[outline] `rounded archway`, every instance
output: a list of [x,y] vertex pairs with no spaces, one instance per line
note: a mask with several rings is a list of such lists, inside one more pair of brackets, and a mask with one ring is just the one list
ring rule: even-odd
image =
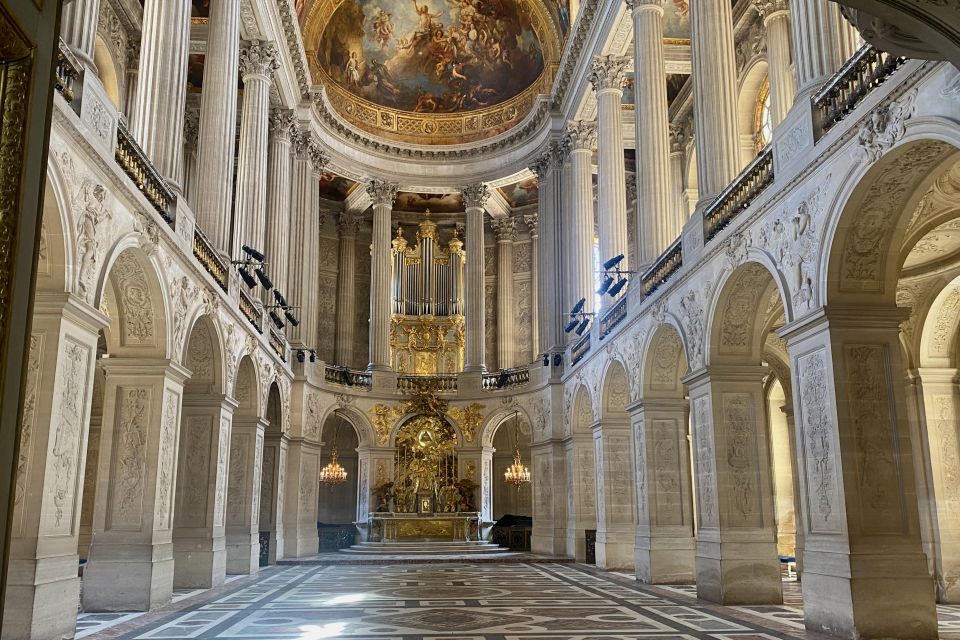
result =
[[512,516],[511,520],[532,519],[532,494],[530,482],[517,485],[508,484],[503,474],[514,464],[515,454],[519,454],[520,462],[529,469],[531,457],[531,425],[521,412],[517,411],[502,418],[495,428],[492,439],[492,496],[491,515],[493,520],[498,522],[508,516]]

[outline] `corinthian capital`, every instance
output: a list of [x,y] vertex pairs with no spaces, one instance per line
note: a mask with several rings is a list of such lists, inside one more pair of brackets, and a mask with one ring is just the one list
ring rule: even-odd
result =
[[296,117],[292,110],[275,109],[271,111],[269,118],[269,128],[271,133],[278,138],[290,140],[296,125]]
[[549,150],[539,155],[528,168],[536,175],[538,180],[541,181],[548,179],[549,174],[553,167],[553,157]]
[[500,217],[491,217],[491,225],[497,237],[498,241],[505,242],[511,242],[515,240],[516,232],[516,220],[509,216],[504,216]]
[[399,188],[398,184],[386,181],[378,178],[373,178],[367,185],[367,192],[371,199],[374,205],[388,205],[392,207]]
[[339,231],[342,236],[354,236],[357,234],[359,225],[362,219],[362,217],[359,212],[351,211],[340,211],[337,221],[337,224]]
[[272,42],[265,42],[254,40],[241,49],[239,56],[239,64],[242,76],[245,78],[252,75],[269,76],[280,67],[278,50]]
[[567,138],[571,150],[592,150],[596,147],[597,141],[597,130],[596,123],[592,121],[573,121],[568,124],[567,131]]
[[678,124],[672,123],[669,126],[669,136],[671,152],[679,152],[683,150],[687,140],[686,134],[682,126]]
[[474,184],[462,187],[461,191],[464,202],[466,208],[484,208],[491,195],[488,186],[482,183]]
[[754,0],[753,3],[758,12],[765,20],[778,13],[785,12],[789,10],[788,0]]
[[538,222],[539,222],[537,213],[531,213],[523,216],[524,222],[528,228],[532,236],[536,236],[538,233]]
[[625,56],[606,55],[598,56],[593,60],[591,73],[588,77],[596,92],[608,89],[622,90],[625,74],[629,66],[630,59]]

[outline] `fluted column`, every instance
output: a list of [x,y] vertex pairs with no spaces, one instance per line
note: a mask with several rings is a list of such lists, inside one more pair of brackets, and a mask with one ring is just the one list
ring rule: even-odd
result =
[[392,208],[398,189],[397,184],[374,178],[367,186],[367,191],[372,200],[373,212],[373,225],[371,251],[370,326],[370,355],[369,370],[391,371],[390,344],[392,256],[391,222]]
[[790,15],[791,19],[794,65],[796,76],[797,98],[809,98],[854,53],[856,42],[856,30],[842,18],[839,4],[825,0],[804,0],[791,4]]
[[61,17],[61,36],[77,57],[87,68],[97,73],[93,58],[97,31],[100,0],[75,0],[63,6]]
[[211,0],[201,106],[200,127],[198,192],[196,218],[197,224],[217,250],[229,254],[231,218],[233,199],[233,183],[239,59],[239,2],[235,0]]
[[679,233],[679,228],[675,224],[671,183],[670,148],[668,138],[669,121],[663,46],[663,0],[627,0],[627,5],[632,11],[634,34],[633,39],[636,149],[637,219],[641,265],[650,265]]
[[701,204],[712,200],[730,183],[740,170],[740,160],[737,112],[735,55],[731,3],[727,0],[698,0],[690,5],[692,36],[692,73],[699,195]]
[[141,47],[139,41],[135,42],[128,42],[126,53],[127,63],[124,86],[124,94],[122,100],[122,113],[130,118],[135,105],[139,82],[139,68]]
[[567,254],[569,262],[568,305],[563,312],[567,312],[581,297],[586,299],[584,312],[594,312],[594,291],[597,287],[593,272],[593,251],[594,223],[591,155],[597,140],[596,125],[591,122],[577,121],[568,126],[568,138],[570,146],[570,172],[569,213],[566,217],[569,227]]
[[466,211],[466,249],[467,253],[465,283],[465,326],[466,338],[464,371],[473,372],[485,370],[485,328],[484,323],[485,311],[484,288],[484,208],[490,196],[489,188],[484,184],[480,183],[461,188]]
[[[536,355],[558,347],[561,343],[560,336],[562,298],[564,278],[562,268],[565,258],[560,256],[562,226],[560,213],[563,202],[561,191],[561,143],[555,142],[534,161],[530,168],[538,178],[538,214],[530,233],[538,232],[538,260],[533,261],[537,268],[536,283],[538,317],[542,317],[544,321],[542,327],[535,323],[539,339],[534,345]],[[539,250],[541,243],[544,250]]]
[[539,232],[538,223],[539,217],[537,213],[525,215],[523,219],[529,230],[530,244],[530,308],[531,338],[530,351],[526,356],[528,360],[535,361],[543,351],[540,344],[540,265]]
[[320,230],[325,218],[325,212],[321,211],[319,183],[329,158],[316,141],[311,141],[309,149],[311,168],[309,188],[309,230],[303,240],[303,249],[298,261],[306,271],[301,297],[301,320],[305,326],[303,336],[312,348],[320,344],[319,329],[320,300],[319,279],[320,257]]
[[507,216],[503,217],[491,218],[491,225],[497,237],[498,263],[497,274],[497,339],[498,367],[501,369],[513,367],[515,363],[515,353],[514,290],[513,251],[516,232],[516,219]]
[[288,293],[288,262],[290,255],[290,218],[292,151],[291,136],[295,121],[293,112],[279,109],[271,113],[269,119],[269,128],[270,132],[268,154],[265,245],[263,250],[268,260],[268,272],[276,289],[285,294]]
[[191,3],[187,0],[146,0],[144,8],[137,92],[130,119],[130,131],[156,169],[178,195],[181,189],[183,120],[185,107],[187,66],[189,42]]
[[770,108],[771,124],[775,127],[783,120],[793,103],[795,92],[795,85],[791,68],[790,16],[788,0],[754,0],[754,4],[762,17],[767,36],[768,73],[770,88]]
[[246,244],[260,251],[264,251],[267,195],[268,145],[270,89],[273,71],[279,68],[278,53],[275,44],[253,41],[240,51],[240,60],[244,89],[237,171],[237,199],[234,225],[233,255],[238,259],[242,258],[241,245]]
[[183,135],[183,161],[182,194],[191,208],[195,208],[196,198],[196,186],[198,171],[197,161],[199,126],[199,111],[190,109],[188,104],[188,110],[185,115]]
[[686,143],[686,137],[681,127],[671,124],[669,129],[670,149],[670,203],[668,213],[665,217],[668,229],[667,234],[672,242],[681,235],[683,227],[689,217],[688,201],[684,187],[684,150]]
[[336,333],[336,364],[344,366],[353,366],[353,357],[355,310],[356,236],[361,218],[360,213],[355,211],[343,211],[338,219],[339,238]]
[[[627,256],[628,252],[625,169],[621,121],[621,110],[624,75],[630,60],[625,57],[608,55],[597,57],[593,62],[590,80],[596,93],[598,114],[597,131],[598,171],[598,207],[600,246],[600,260],[604,261],[621,254],[625,256],[620,268],[628,269]],[[603,296],[604,306],[613,301],[609,296]]]

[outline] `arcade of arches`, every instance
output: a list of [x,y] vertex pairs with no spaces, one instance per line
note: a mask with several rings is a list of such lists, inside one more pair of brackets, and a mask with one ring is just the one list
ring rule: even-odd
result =
[[960,35],[943,26],[943,3],[910,3],[900,22],[901,3],[796,0],[424,0],[385,9],[370,0],[74,0],[0,4],[0,108],[0,214],[26,212],[0,234],[0,296],[3,444],[10,465],[0,638],[471,638],[798,637],[933,639],[960,629],[960,70]]

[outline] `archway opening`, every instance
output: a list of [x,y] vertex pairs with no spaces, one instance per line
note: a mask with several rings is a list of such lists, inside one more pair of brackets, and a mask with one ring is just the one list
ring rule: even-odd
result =
[[283,431],[281,397],[279,388],[276,382],[271,382],[269,388],[264,415],[266,420],[260,484],[259,518],[258,522],[260,550],[259,563],[261,567],[276,563],[278,559],[283,557],[282,501],[284,488],[284,471],[286,464],[287,438]]
[[[358,434],[350,421],[335,412],[325,420],[321,433],[322,450],[320,455],[321,483],[318,499],[318,531],[320,538],[319,548],[321,552],[334,550],[352,545],[355,540],[356,529],[354,524],[358,519],[358,483],[360,470],[358,448],[360,443]],[[323,482],[323,470],[333,464],[338,464],[346,473],[346,480],[335,484]]]
[[532,527],[532,491],[530,482],[514,485],[507,482],[504,473],[513,465],[518,454],[522,465],[529,467],[531,456],[531,424],[517,411],[505,417],[496,428],[492,440],[493,447],[492,462],[492,519],[498,523],[503,519],[506,526],[516,526],[506,522],[521,523]]

